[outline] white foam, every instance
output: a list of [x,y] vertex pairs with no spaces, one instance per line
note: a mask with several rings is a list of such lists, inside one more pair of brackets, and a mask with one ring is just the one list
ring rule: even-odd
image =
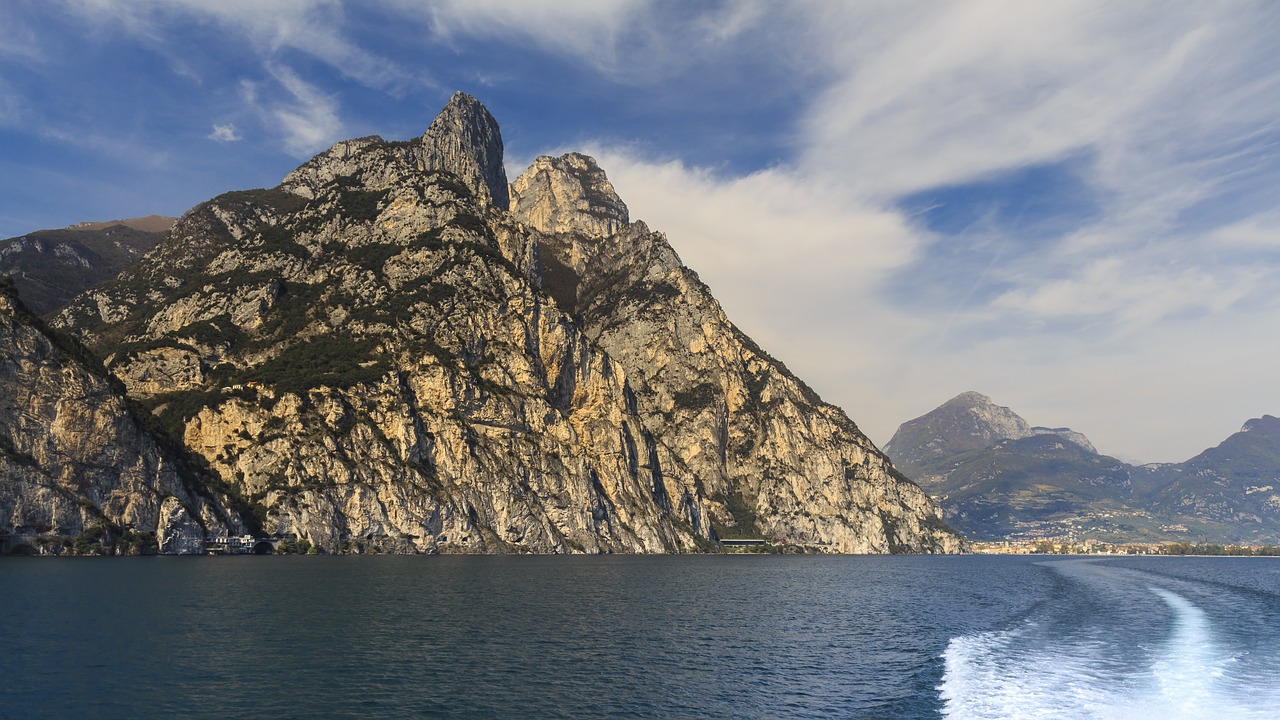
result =
[[1190,720],[1194,719],[1249,720],[1280,717],[1280,696],[1269,687],[1248,686],[1228,673],[1236,659],[1217,645],[1208,616],[1185,597],[1161,588],[1149,588],[1173,613],[1172,632],[1165,638],[1151,638],[1154,651],[1148,666],[1122,668],[1118,643],[1135,641],[1129,628],[1098,628],[1086,638],[1054,638],[1047,624],[1027,623],[1016,630],[981,633],[953,638],[944,653],[945,673],[939,689],[945,717],[960,720],[992,720],[998,718],[1045,718],[1115,720]]

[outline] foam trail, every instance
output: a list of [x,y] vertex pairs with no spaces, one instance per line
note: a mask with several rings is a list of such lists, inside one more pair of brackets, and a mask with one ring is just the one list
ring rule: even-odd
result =
[[[1146,588],[1172,611],[1172,627],[1162,640],[1143,635],[1144,630],[1159,632],[1159,623],[1146,628],[1117,623],[1108,627],[1101,617],[1063,637],[1053,623],[1027,623],[1014,630],[989,632],[953,638],[944,653],[945,671],[939,690],[945,717],[960,720],[993,720],[999,718],[1049,718],[1101,720],[1190,720],[1194,719],[1247,720],[1278,717],[1275,692],[1232,677],[1228,671],[1237,659],[1220,647],[1207,614],[1185,597],[1160,587]],[[1146,645],[1154,649],[1145,662],[1121,661],[1123,648]]]
[[1148,589],[1162,599],[1174,613],[1175,628],[1162,654],[1153,664],[1152,671],[1158,684],[1159,703],[1165,711],[1166,720],[1209,717],[1222,710],[1220,699],[1215,697],[1216,686],[1223,675],[1224,659],[1216,648],[1205,613],[1182,596],[1161,588],[1152,587]]

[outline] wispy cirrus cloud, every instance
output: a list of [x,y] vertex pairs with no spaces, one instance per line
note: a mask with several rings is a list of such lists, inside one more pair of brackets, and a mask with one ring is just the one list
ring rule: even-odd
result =
[[[234,98],[236,86],[253,85],[253,93],[237,93],[264,124],[280,138],[284,152],[303,157],[342,137],[342,108],[335,95],[320,89],[320,84],[305,77],[298,67],[316,63],[362,86],[399,96],[408,88],[431,84],[429,73],[409,69],[348,37],[347,7],[339,0],[282,0],[265,4],[246,0],[225,0],[215,3],[187,0],[160,3],[149,0],[65,0],[64,7],[102,34],[123,31],[169,59],[172,71],[213,92],[225,92]],[[231,52],[236,45],[248,48],[248,55],[237,59],[244,67],[241,79],[220,77],[225,71],[220,58],[198,56],[210,47],[190,48],[168,32],[175,24],[191,20],[212,24],[227,34],[220,52]],[[210,138],[224,142],[233,140],[227,133],[213,133]]]
[[[298,158],[308,157],[342,137],[344,132],[336,98],[304,80],[288,68],[281,66],[271,66],[271,83],[242,82],[243,96],[260,114],[282,134],[285,151]],[[264,86],[270,89],[282,88],[284,93],[263,91]]]
[[67,6],[102,26],[121,28],[133,35],[149,39],[155,45],[167,44],[166,29],[176,20],[191,18],[213,23],[243,39],[266,61],[279,63],[283,54],[293,53],[314,58],[353,80],[370,87],[392,90],[404,85],[424,82],[423,73],[410,73],[397,63],[351,40],[345,33],[347,8],[341,0],[275,0],[265,3],[249,0],[222,0],[212,3],[201,0],[172,0],[165,2],[150,0],[64,0]]

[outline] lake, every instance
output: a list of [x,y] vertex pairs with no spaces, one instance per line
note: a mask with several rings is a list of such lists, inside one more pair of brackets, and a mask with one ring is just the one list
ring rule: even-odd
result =
[[0,718],[1033,718],[1275,718],[1280,712],[1273,671],[1280,666],[1280,558],[863,557],[726,555],[591,557],[512,556],[3,558],[0,568],[7,608],[0,626]]

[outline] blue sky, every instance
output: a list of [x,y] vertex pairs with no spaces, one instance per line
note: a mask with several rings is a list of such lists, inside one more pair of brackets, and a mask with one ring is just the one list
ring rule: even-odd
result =
[[0,238],[81,221],[180,212],[222,191],[273,185],[301,161],[340,139],[371,134],[397,139],[419,135],[455,89],[480,97],[502,125],[512,179],[538,154],[580,150],[596,155],[636,218],[667,234],[682,258],[707,281],[735,321],[883,444],[901,423],[966,390],[981,390],[1038,425],[1067,425],[1087,434],[1102,451],[1135,461],[1180,461],[1225,438],[1249,418],[1280,411],[1280,115],[1280,7],[1266,2],[733,2],[304,0],[7,0],[0,16]]

